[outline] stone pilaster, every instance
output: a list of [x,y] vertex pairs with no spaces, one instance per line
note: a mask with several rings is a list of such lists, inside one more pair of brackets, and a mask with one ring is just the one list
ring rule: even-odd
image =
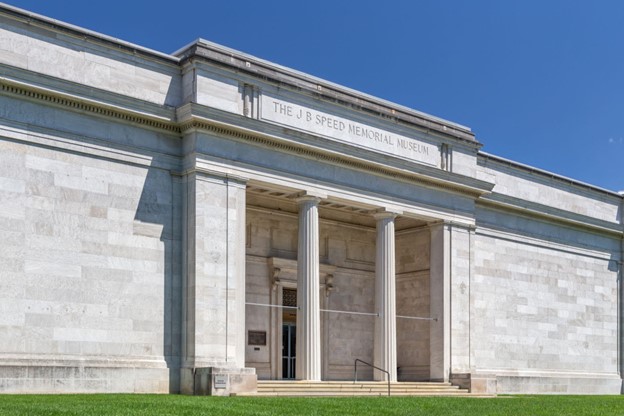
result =
[[320,303],[319,294],[320,290],[319,271],[319,238],[318,205],[320,198],[313,196],[304,196],[297,199],[299,206],[298,258],[297,303],[299,308],[297,314],[296,379],[315,381],[321,381],[321,354],[320,331]]
[[[246,186],[245,179],[196,171],[185,176],[184,209],[184,247],[183,318],[182,343],[183,349],[180,390],[186,394],[224,394],[234,392],[255,390],[255,370],[245,368],[245,228]],[[213,382],[216,376],[226,381],[226,387],[213,389]]]
[[[389,378],[392,382],[397,381],[396,307],[395,240],[395,222],[396,214],[388,212],[383,212],[373,215],[377,221],[376,259],[376,282],[375,299],[376,309],[379,314],[375,321],[374,364],[379,367],[389,371]],[[375,380],[386,381],[388,377],[385,373],[375,370],[374,375]]]
[[471,280],[473,263],[472,256],[472,243],[474,227],[465,225],[454,224],[450,226],[450,302],[452,306],[450,312],[450,336],[452,340],[450,348],[451,359],[450,364],[450,375],[467,373],[471,371],[470,347],[470,300]]
[[437,319],[430,324],[430,380],[435,381],[449,381],[451,356],[450,343],[451,316],[450,299],[451,267],[451,234],[450,225],[443,223],[431,225],[430,268],[430,316]]

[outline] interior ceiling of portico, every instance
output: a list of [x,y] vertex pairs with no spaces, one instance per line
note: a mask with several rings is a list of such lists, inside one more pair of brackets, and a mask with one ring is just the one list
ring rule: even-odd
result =
[[[256,207],[288,214],[297,215],[298,209],[296,199],[298,192],[290,190],[274,188],[268,186],[258,185],[247,185],[247,205],[251,207]],[[319,216],[321,220],[327,220],[373,228],[375,228],[375,220],[373,214],[376,208],[360,206],[342,201],[334,201],[330,199],[326,199],[319,202]],[[424,226],[427,222],[412,218],[403,216],[399,216],[395,221],[395,229],[398,231]]]

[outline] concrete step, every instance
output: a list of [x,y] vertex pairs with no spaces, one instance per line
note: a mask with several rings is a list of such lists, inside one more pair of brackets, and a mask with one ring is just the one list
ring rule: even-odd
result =
[[[352,386],[334,387],[330,388],[318,386],[320,387],[300,388],[270,387],[259,387],[258,391],[266,392],[273,391],[368,391],[373,392],[377,391],[382,392],[387,392],[387,387],[385,388],[373,387],[375,388]],[[421,388],[391,387],[390,391],[402,391],[406,392],[415,391],[452,391],[461,390],[457,387],[437,388],[434,387]]]
[[[291,387],[300,388],[315,387],[319,386],[332,388],[337,387],[349,386],[368,387],[386,387],[389,385],[386,383],[374,384],[351,383],[329,384],[317,383],[311,384],[305,383],[281,384],[273,383],[267,384],[259,382],[258,381],[258,385],[262,385],[268,387]],[[401,383],[393,384],[391,382],[390,386],[404,387],[411,388],[425,388],[429,387],[442,388],[453,387],[452,385],[434,384],[426,385],[428,384],[417,385],[399,384]]]
[[[274,380],[258,380],[258,384],[267,385],[316,385],[314,384],[323,385],[342,385],[346,384],[369,385],[387,385],[387,382],[379,381],[360,381],[356,382],[350,381],[300,381],[292,380],[294,381]],[[413,386],[429,386],[433,385],[440,386],[450,386],[453,384],[446,382],[391,382],[390,385]]]
[[[387,396],[387,393],[375,392],[296,392],[291,392],[258,393],[239,393],[233,395],[240,396],[269,397],[355,397],[382,397]],[[417,396],[428,397],[440,396],[447,397],[478,397],[472,395],[466,391],[454,393],[444,392],[392,392],[391,396],[395,397],[402,396],[419,397]]]
[[[348,388],[340,389],[324,389],[318,388],[320,389],[260,389],[257,391],[261,393],[288,392],[343,392],[364,393],[368,392],[373,393],[380,393],[385,394],[389,390],[385,389],[346,389]],[[391,389],[391,393],[396,393],[400,392],[407,393],[414,392],[412,393],[420,392],[424,393],[429,392],[460,392],[463,390],[457,389]]]
[[[381,389],[387,389],[388,385],[387,383],[354,383],[352,382],[342,383],[271,383],[258,382],[259,388],[274,388],[297,389],[322,388],[338,389],[342,388]],[[389,387],[394,388],[423,389],[438,388],[457,388],[457,386],[453,386],[449,384],[413,384],[391,383]]]
[[[333,381],[321,382],[260,380],[258,384],[257,393],[243,394],[238,395],[302,397],[307,396],[313,397],[332,396],[387,396],[388,386],[387,382],[366,382]],[[396,382],[390,384],[392,396],[472,396],[469,392],[447,383],[435,382]]]

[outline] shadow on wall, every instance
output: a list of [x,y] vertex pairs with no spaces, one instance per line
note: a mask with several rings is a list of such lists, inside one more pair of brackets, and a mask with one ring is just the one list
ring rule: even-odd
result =
[[153,284],[162,287],[163,331],[162,338],[163,356],[169,370],[169,393],[180,393],[181,340],[182,320],[182,297],[181,236],[182,224],[181,205],[182,199],[181,195],[182,189],[180,181],[177,177],[172,176],[169,171],[151,166],[148,171],[134,219],[133,234],[159,238],[162,243],[162,258],[157,259],[158,263],[158,273],[164,281],[154,281]]
[[613,252],[610,259],[608,262],[608,270],[612,272],[620,272],[621,275],[621,272],[622,264],[620,256],[619,256],[614,253]]

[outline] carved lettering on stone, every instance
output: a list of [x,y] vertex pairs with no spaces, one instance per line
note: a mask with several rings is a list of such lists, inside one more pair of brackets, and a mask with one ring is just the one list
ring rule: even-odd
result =
[[439,166],[441,155],[438,146],[355,121],[350,119],[303,106],[268,95],[262,94],[261,119],[321,135],[342,142],[375,151],[393,155],[406,159],[435,166]]

